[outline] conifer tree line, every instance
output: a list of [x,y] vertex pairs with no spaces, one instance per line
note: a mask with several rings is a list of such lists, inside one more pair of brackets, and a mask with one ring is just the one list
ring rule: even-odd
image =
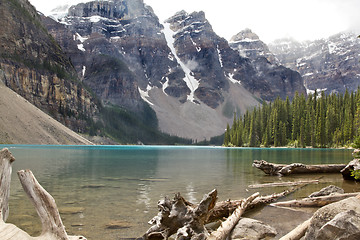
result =
[[346,90],[345,94],[334,94],[326,95],[322,91],[319,95],[317,92],[307,95],[295,93],[294,97],[291,102],[288,97],[284,100],[277,98],[274,102],[268,103],[264,102],[262,106],[256,107],[252,110],[237,118],[235,113],[232,128],[227,124],[224,140],[224,146],[253,147],[258,147],[262,146],[267,147],[273,146],[277,147],[284,146],[307,147],[331,147],[348,146],[353,143],[360,146],[360,112],[360,88],[355,92],[350,93]]

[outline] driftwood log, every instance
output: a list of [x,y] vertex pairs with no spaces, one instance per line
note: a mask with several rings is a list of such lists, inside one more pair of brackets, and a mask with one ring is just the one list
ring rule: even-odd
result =
[[313,218],[311,218],[305,221],[290,232],[284,236],[279,239],[281,240],[300,240],[305,234],[310,225],[311,219]]
[[273,203],[271,204],[272,206],[283,207],[321,207],[331,203],[335,202],[351,197],[358,196],[360,193],[358,192],[354,193],[336,194],[335,194],[327,196],[314,197],[310,197],[298,200],[293,200],[282,202]]
[[319,180],[308,180],[310,181],[305,181],[287,182],[279,182],[273,183],[257,184],[249,185],[248,188],[265,188],[272,187],[289,186],[294,186],[306,184],[318,184],[319,182]]
[[42,223],[42,234],[38,237],[32,237],[28,234],[14,225],[5,223],[8,215],[8,203],[10,188],[10,180],[12,168],[11,164],[15,159],[11,154],[8,149],[3,149],[0,153],[0,212],[1,217],[0,220],[0,239],[5,240],[75,240],[79,239],[86,240],[86,238],[82,236],[68,236],[59,214],[58,209],[53,198],[38,182],[30,170],[22,170],[18,172],[21,183],[25,191],[35,207]]
[[241,217],[249,205],[253,200],[259,196],[259,193],[256,193],[246,199],[244,199],[237,209],[232,213],[232,215],[227,218],[216,231],[212,232],[211,235],[207,238],[210,240],[225,240],[230,234],[233,229],[239,221]]
[[270,163],[264,160],[254,160],[252,166],[257,168],[261,170],[265,173],[269,175],[288,175],[293,174],[316,173],[340,173],[341,170],[345,167],[346,167],[346,164],[334,164],[312,165],[307,165],[300,163],[293,163],[288,165],[282,164],[280,164]]
[[5,148],[5,149],[1,150],[0,153],[0,223],[1,221],[5,222],[7,220],[9,213],[9,209],[8,204],[10,193],[10,187],[12,168],[12,164],[15,160],[15,159],[12,155],[9,150]]

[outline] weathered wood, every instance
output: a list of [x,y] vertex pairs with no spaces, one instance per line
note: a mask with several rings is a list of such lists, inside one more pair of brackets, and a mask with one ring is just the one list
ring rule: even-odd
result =
[[306,221],[299,225],[294,229],[290,232],[284,236],[279,239],[282,240],[300,240],[305,234],[310,224],[312,218],[311,218],[307,220]]
[[5,148],[0,151],[0,221],[2,221],[6,222],[7,218],[8,218],[9,212],[8,202],[10,194],[10,187],[12,168],[12,164],[15,160],[10,151],[6,148]]
[[210,210],[214,207],[217,199],[217,191],[213,190],[204,196],[198,206],[188,203],[179,193],[175,195],[174,199],[172,201],[166,197],[158,203],[159,213],[148,223],[153,224],[143,236],[143,239],[166,239],[176,233],[176,239],[206,239],[208,233],[204,226]]
[[210,236],[209,235],[208,240],[223,240],[227,238],[230,234],[233,229],[239,221],[241,217],[249,205],[253,200],[259,196],[259,193],[256,193],[246,199],[244,199],[237,209],[233,212],[231,216],[226,219],[216,231],[212,232]]
[[[207,223],[213,222],[218,220],[221,219],[226,218],[231,215],[233,211],[242,204],[243,200],[226,200],[228,201],[217,202],[215,206],[211,211],[209,215]],[[263,196],[259,196],[256,198],[248,205],[246,210],[249,210],[257,208],[271,203],[276,201],[281,198],[286,196],[296,191],[302,187],[307,184],[303,184],[305,185],[295,187],[289,190],[286,190],[280,193],[276,193],[269,195]]]
[[300,163],[293,163],[288,165],[282,164],[280,164],[270,163],[264,160],[254,160],[252,166],[257,168],[269,175],[288,175],[293,174],[316,173],[340,173],[340,171],[347,165],[345,164],[335,164],[313,165],[307,165]]
[[56,239],[60,240],[79,239],[86,239],[82,236],[73,236],[70,238],[65,231],[65,227],[62,222],[59,212],[54,199],[38,182],[33,174],[30,170],[22,170],[18,172],[18,176],[22,185],[24,190],[30,199],[34,206],[40,218],[42,224],[42,228],[41,239]]
[[319,180],[308,180],[310,181],[306,181],[288,182],[280,182],[274,183],[256,184],[251,185],[247,186],[250,188],[264,188],[271,187],[288,186],[295,186],[305,184],[318,184],[319,182]]
[[37,237],[32,237],[28,234],[14,225],[5,223],[8,216],[8,202],[10,191],[10,185],[12,168],[12,164],[15,160],[9,150],[5,148],[0,153],[0,229],[0,239],[3,240],[81,240],[87,240],[82,236],[68,236],[62,223],[55,201],[49,193],[39,184],[30,170],[23,170],[18,172],[21,183],[25,191],[34,205],[41,219],[43,230],[41,236]]
[[358,191],[357,193],[353,193],[337,194],[326,196],[307,198],[306,198],[298,200],[293,200],[282,202],[273,203],[271,204],[272,206],[283,207],[321,207],[331,203],[335,202],[351,197],[357,196],[360,194]]

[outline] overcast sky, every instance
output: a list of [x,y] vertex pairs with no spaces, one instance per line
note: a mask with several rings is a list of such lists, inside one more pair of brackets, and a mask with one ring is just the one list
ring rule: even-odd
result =
[[[229,40],[234,35],[245,28],[249,28],[254,32],[259,35],[260,39],[267,43],[279,38],[286,37],[292,37],[298,40],[312,40],[330,36],[339,32],[349,30],[353,30],[356,34],[360,34],[360,0],[219,0],[215,1],[205,0],[144,0],[145,3],[153,8],[156,14],[162,21],[179,11],[184,10],[190,13],[194,11],[204,11],[207,18],[217,34]],[[43,0],[29,0],[38,10],[46,14],[51,10],[62,3],[66,3],[87,2],[84,0],[59,0],[55,1]]]

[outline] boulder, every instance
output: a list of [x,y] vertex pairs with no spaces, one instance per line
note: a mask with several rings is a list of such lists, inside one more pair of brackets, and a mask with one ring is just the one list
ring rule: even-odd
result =
[[354,180],[356,179],[352,176],[351,175],[354,170],[359,170],[360,168],[360,159],[355,159],[351,161],[350,161],[348,165],[343,169],[341,171],[342,174],[344,179],[347,180]]
[[352,210],[348,210],[348,211],[337,214],[332,220],[328,222],[321,228],[317,234],[317,239],[325,240],[329,239],[348,240],[355,240],[360,239],[360,214]]
[[309,198],[315,197],[326,196],[337,193],[343,194],[344,192],[345,191],[341,188],[333,185],[330,185],[326,187],[317,192],[315,192],[310,195],[309,194]]
[[240,220],[233,230],[231,234],[231,239],[245,239],[249,240],[262,239],[269,237],[273,237],[277,235],[277,233],[276,229],[257,220],[246,218],[241,218]]
[[360,239],[360,198],[358,195],[357,197],[353,197],[334,203],[325,206],[316,211],[313,216],[308,229],[305,236],[305,240],[312,240],[335,239]]

